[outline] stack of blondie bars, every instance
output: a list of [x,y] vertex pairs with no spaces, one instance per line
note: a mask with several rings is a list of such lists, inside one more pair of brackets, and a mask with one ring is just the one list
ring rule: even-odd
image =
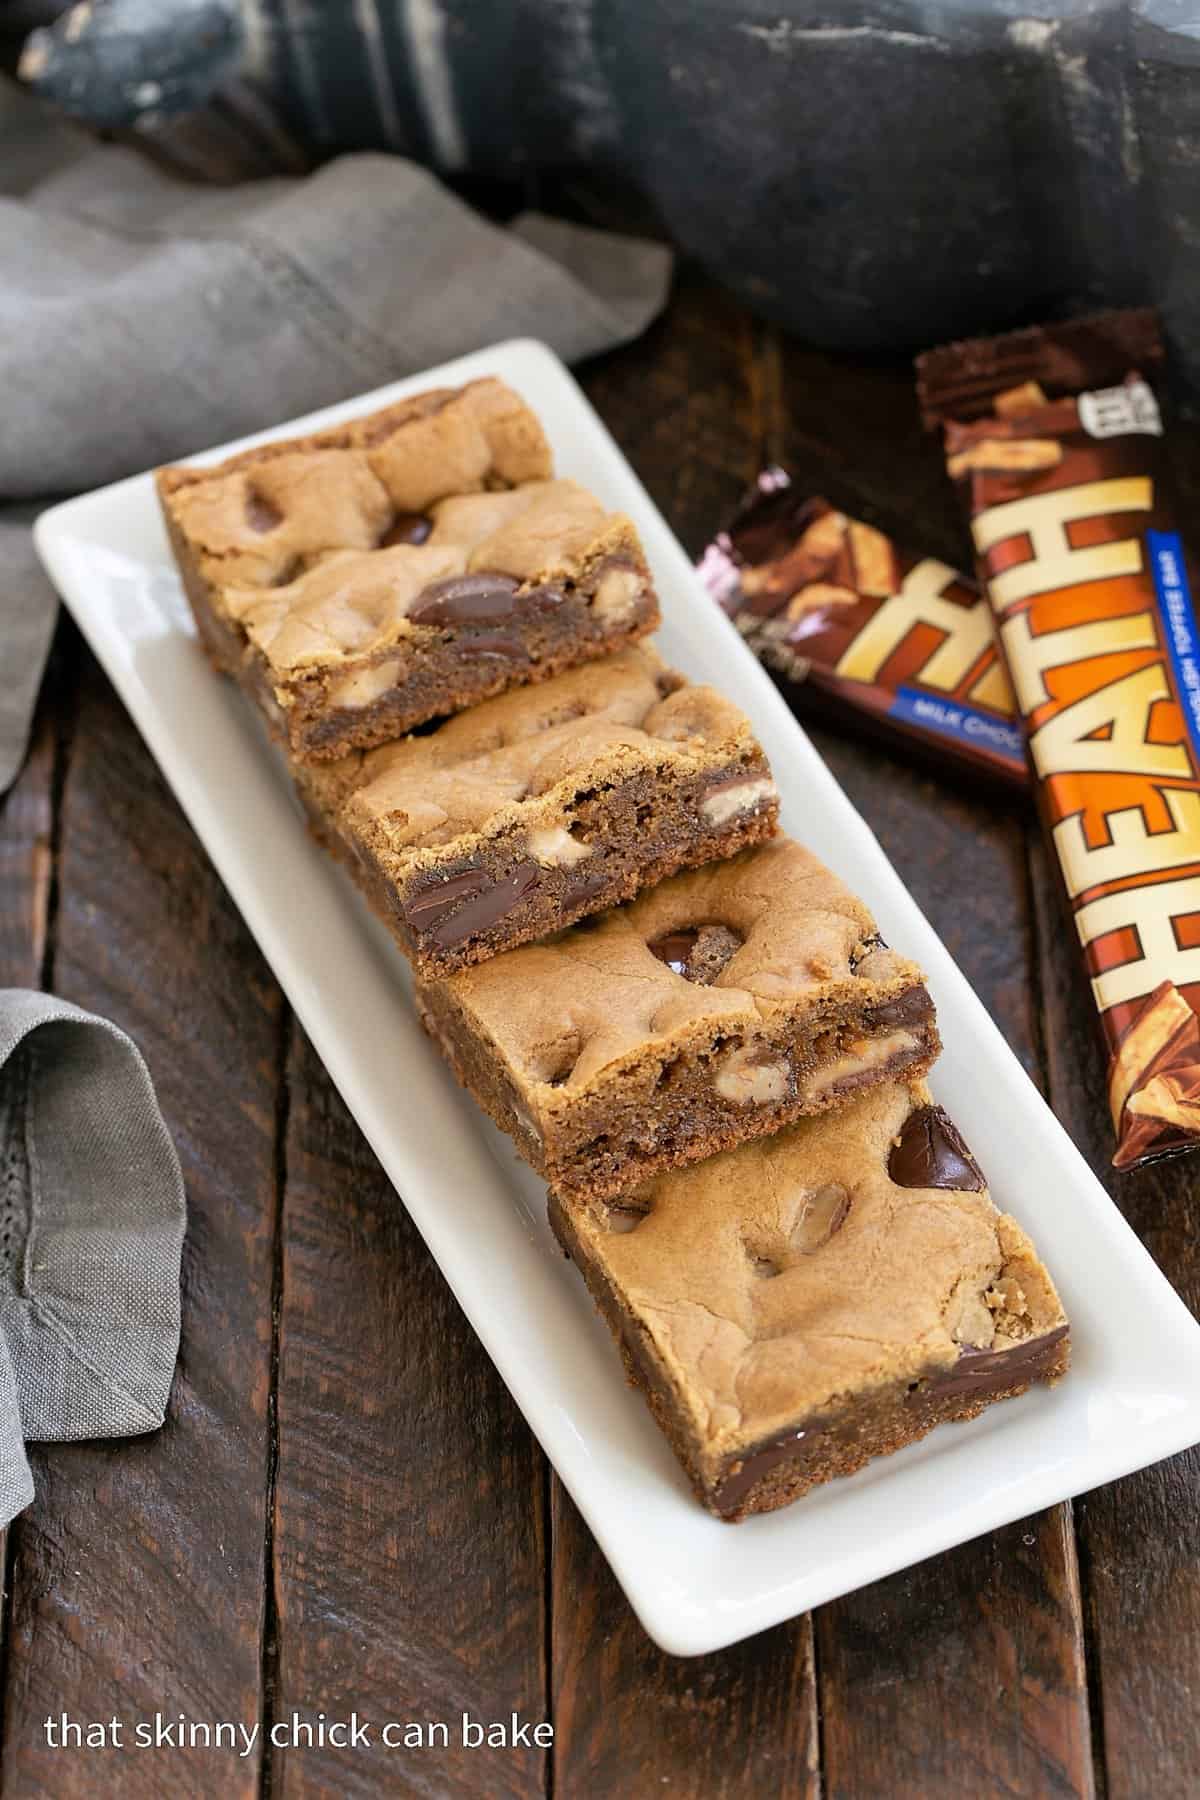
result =
[[939,1048],[934,1008],[918,968],[882,940],[868,910],[809,850],[777,832],[778,792],[751,725],[727,698],[665,666],[647,639],[659,620],[654,587],[633,524],[555,472],[537,417],[498,379],[412,398],[334,430],[265,445],[215,466],[165,468],[158,477],[166,524],[205,647],[253,696],[280,741],[316,834],[348,867],[414,967],[420,1012],[458,1077],[549,1185],[549,1216],[704,1505],[726,1520],[781,1506],[820,1482],[1066,1370],[1069,1329],[1053,1284],[1020,1226],[995,1208],[968,1146],[922,1084]]

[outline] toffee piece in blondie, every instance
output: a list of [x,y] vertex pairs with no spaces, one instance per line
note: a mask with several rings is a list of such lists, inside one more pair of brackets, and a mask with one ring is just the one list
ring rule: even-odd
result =
[[992,1403],[1063,1375],[1069,1360],[1068,1323],[1051,1279],[1021,1228],[992,1204],[982,1174],[954,1126],[920,1084],[886,1083],[834,1115],[803,1121],[781,1134],[641,1184],[606,1203],[551,1196],[550,1219],[618,1342],[630,1380],[641,1389],[705,1507],[727,1521],[786,1505],[811,1488],[915,1441],[940,1423],[974,1417]]
[[611,1196],[658,1170],[699,1160],[800,1117],[842,1105],[856,1091],[929,1068],[939,1048],[934,1009],[919,968],[883,945],[868,909],[804,847],[783,837],[649,888],[631,903],[543,942],[417,988],[423,1018],[465,1086],[549,1183],[570,1195]]
[[633,525],[573,482],[553,479],[551,452],[535,415],[500,380],[484,379],[457,390],[435,390],[312,437],[272,442],[210,467],[176,466],[158,471],[158,488],[168,533],[203,642],[218,667],[242,680],[296,756],[327,760],[392,739],[424,722],[612,652],[654,629],[658,604]]
[[589,667],[503,695],[443,722],[438,729],[329,764],[294,764],[293,773],[319,835],[344,855],[373,904],[423,975],[442,975],[562,929],[589,913],[615,905],[675,871],[732,854],[774,832],[779,799],[765,758],[742,712],[712,688],[691,685],[640,644]]

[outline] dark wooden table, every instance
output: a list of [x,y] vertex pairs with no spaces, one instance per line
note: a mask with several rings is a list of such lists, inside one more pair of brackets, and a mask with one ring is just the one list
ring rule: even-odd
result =
[[[9,1529],[3,1627],[3,1796],[323,1794],[940,1797],[1033,1795],[1186,1796],[1200,1787],[1200,1586],[1195,1455],[1191,1454],[974,1542],[723,1653],[688,1662],[663,1655],[647,1640],[312,1051],[132,726],[70,626],[62,627],[27,766],[0,816],[0,981],[45,986],[117,1020],[143,1047],[183,1161],[189,1199],[182,1348],[167,1427],[144,1440],[35,1450],[36,1504]],[[798,480],[953,559],[965,548],[936,447],[919,433],[907,367],[844,362],[781,340],[707,285],[685,275],[668,314],[642,342],[585,370],[586,388],[689,549],[697,550],[767,456],[787,463]],[[1042,845],[1027,813],[930,779],[881,752],[820,732],[822,750],[1060,1117],[1160,1264],[1193,1308],[1200,1302],[1200,1164],[1183,1162],[1115,1179],[1090,1009]],[[369,1720],[552,1719],[554,1749],[381,1751],[51,1751],[46,1717],[282,1722],[355,1710]],[[1187,498],[1200,495],[1200,436],[1179,437]]]

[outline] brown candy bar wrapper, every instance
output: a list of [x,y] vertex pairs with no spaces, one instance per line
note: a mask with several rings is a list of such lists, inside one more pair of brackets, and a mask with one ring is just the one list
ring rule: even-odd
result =
[[1054,845],[1110,1057],[1109,1095],[1120,1169],[1200,1146],[1200,639],[1187,558],[1163,490],[1161,419],[1151,383],[1164,359],[1155,315],[1139,309],[947,347],[918,359],[919,385],[926,418],[944,427],[947,466],[965,505],[1025,729],[1043,818]]
[[1017,786],[1028,786],[1028,770],[1024,742],[1007,673],[997,649],[988,602],[974,582],[945,564],[901,548],[882,532],[833,508],[824,499],[799,497],[783,469],[766,469],[730,524],[708,547],[698,567],[703,580],[788,696],[901,744]]

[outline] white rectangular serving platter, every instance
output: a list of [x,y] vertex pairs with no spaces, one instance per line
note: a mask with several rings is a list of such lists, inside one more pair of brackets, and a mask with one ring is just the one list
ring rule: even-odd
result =
[[946,1048],[931,1083],[982,1161],[997,1202],[1029,1228],[1057,1281],[1073,1323],[1073,1372],[1055,1390],[1033,1392],[814,1492],[792,1508],[729,1527],[702,1511],[639,1397],[627,1387],[609,1335],[547,1229],[542,1188],[450,1078],[411,1010],[406,964],[340,871],[314,844],[249,705],[230,683],[215,677],[197,646],[147,473],[54,507],[37,520],[36,543],[49,572],[167,777],[304,1026],[531,1427],[581,1510],[647,1632],[671,1653],[707,1653],[984,1532],[1200,1442],[1200,1330],[1078,1154],[769,680],[700,587],[688,559],[570,375],[542,344],[514,340],[209,453],[211,461],[263,439],[329,426],[421,388],[495,374],[510,382],[542,416],[560,469],[635,521],[663,598],[662,653],[692,678],[722,687],[752,718],[780,781],[784,827],[814,848],[872,906],[887,939],[926,967]]

